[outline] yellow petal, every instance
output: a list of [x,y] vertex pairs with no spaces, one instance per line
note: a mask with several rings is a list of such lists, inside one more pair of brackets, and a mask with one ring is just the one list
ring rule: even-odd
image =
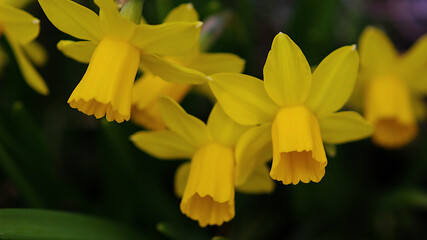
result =
[[397,59],[398,54],[393,44],[387,36],[383,31],[374,27],[370,26],[365,28],[361,35],[359,44],[359,48],[361,69],[368,72],[372,74],[378,75],[391,70],[395,63]]
[[140,131],[130,136],[130,138],[135,145],[140,149],[159,159],[188,159],[192,157],[196,149],[184,138],[173,132],[165,130],[161,130],[159,131]]
[[27,55],[36,66],[43,66],[46,62],[48,57],[47,54],[46,50],[44,49],[42,45],[35,41],[33,41],[23,46],[23,48],[25,52]]
[[226,113],[237,122],[243,125],[254,125],[271,121],[274,117],[278,109],[277,105],[274,104],[268,96],[264,89],[262,81],[248,75],[233,73],[220,73],[210,76],[212,80],[209,83],[211,89]]
[[[406,80],[410,80],[415,77],[419,75],[419,73],[426,70],[427,62],[427,34],[425,34],[419,38],[415,44],[404,54],[400,60],[397,65],[397,70],[400,77]],[[425,80],[422,82],[427,82]]]
[[164,122],[165,122],[169,129],[183,137],[193,144],[193,145],[198,147],[204,145],[212,139],[209,133],[208,129],[204,123],[200,120],[195,117],[190,115],[186,113],[184,109],[172,99],[169,97],[160,97],[158,100],[159,107],[163,117]]
[[98,17],[94,12],[87,8],[73,1],[69,0],[39,0],[39,3],[48,18],[56,28],[76,38],[98,42],[101,40],[104,35]]
[[195,63],[196,58],[200,53],[201,55],[200,49],[198,44],[195,44],[190,50],[186,51],[186,53],[182,55],[174,56],[165,56],[165,59],[171,62],[176,63],[182,66],[188,67],[192,69],[195,69],[191,66],[194,62]]
[[190,64],[189,67],[193,69],[197,70],[207,75],[211,75],[217,73],[239,73],[243,72],[245,61],[236,55],[227,53],[201,53],[196,56]]
[[21,71],[23,75],[24,79],[30,87],[31,87],[39,93],[43,95],[45,95],[49,94],[49,90],[46,84],[43,79],[40,75],[32,65],[29,60],[25,55],[23,51],[21,46],[7,35],[5,36],[8,40],[11,47],[16,58]]
[[22,44],[24,44],[33,41],[37,36],[39,32],[39,20],[28,13],[22,10],[13,7],[4,3],[0,2],[0,22],[4,31],[12,38]]
[[216,104],[212,110],[209,117],[207,124],[208,129],[209,129],[214,141],[222,144],[228,146],[234,146],[241,135],[246,131],[248,127],[243,126],[239,124],[233,120],[227,115],[219,104]]
[[174,191],[177,197],[182,198],[187,182],[190,172],[190,162],[186,162],[182,164],[181,164],[176,171],[174,179]]
[[72,108],[75,108],[88,115],[94,115],[97,119],[106,116],[107,121],[116,121],[119,123],[130,119],[132,88],[139,65],[140,59],[140,54],[139,50],[127,42],[111,38],[104,38],[98,45],[94,52],[86,73],[69,98],[68,102]]
[[158,97],[163,95],[168,96],[178,102],[180,102],[187,94],[191,89],[192,85],[170,83],[165,81],[160,78],[149,73],[145,73],[141,79],[137,80],[134,86],[132,96],[132,120],[136,123],[143,126],[148,129],[154,129],[158,130],[167,128],[162,118],[158,105]]
[[114,0],[93,0],[100,8],[99,17],[100,24],[105,34],[127,40],[131,40],[135,34],[137,26],[135,23],[125,18],[119,13],[117,5]]
[[175,8],[171,10],[167,16],[164,21],[164,23],[171,22],[190,22],[197,21],[199,20],[199,16],[192,3],[185,3],[187,4],[182,4]]
[[366,84],[370,82],[371,78],[371,76],[365,72],[361,71],[360,70],[352,93],[346,104],[347,107],[351,109],[360,112],[364,111],[363,110],[363,103],[364,93]]
[[324,149],[318,121],[314,115],[305,106],[283,107],[278,113],[272,125],[273,159],[270,175],[273,179],[281,181],[285,184],[296,184],[300,182],[307,183],[311,181],[318,182],[324,177],[327,160]]
[[274,39],[264,67],[264,83],[266,91],[274,102],[281,106],[292,106],[298,104],[302,104],[307,98],[310,90],[311,82],[311,69],[304,55],[299,47],[284,33],[278,33]]
[[209,225],[220,225],[227,221],[231,220],[234,216],[235,212],[234,207],[234,158],[232,148],[226,147],[215,143],[211,143],[197,150],[192,159],[191,163],[189,177],[184,192],[180,207],[182,212],[193,220],[197,220],[202,227]]
[[244,184],[240,186],[236,187],[236,190],[247,194],[256,194],[269,193],[273,192],[275,186],[273,180],[270,178],[269,173],[269,169],[263,164],[261,165],[256,167],[254,172],[252,173]]
[[374,128],[373,141],[380,146],[387,148],[397,148],[402,147],[410,143],[415,137],[418,131],[418,127],[416,122],[414,110],[412,104],[411,94],[405,82],[392,76],[387,76],[379,78],[372,79],[366,89],[364,102],[365,106],[364,111],[367,121],[371,123]]
[[268,123],[253,127],[245,132],[240,138],[237,143],[235,152],[236,160],[236,186],[239,186],[245,183],[255,170],[257,166],[271,160],[272,156],[272,145],[271,128],[271,124]]
[[78,42],[67,40],[62,40],[58,42],[57,47],[64,55],[77,61],[83,63],[89,63],[91,59],[92,55],[96,48],[97,44],[93,42],[89,41],[78,41]]
[[368,137],[373,134],[373,129],[371,125],[359,114],[355,112],[349,111],[345,111],[331,114],[320,118],[319,123],[323,140],[325,142],[333,144],[339,144],[353,141],[357,141]]
[[143,67],[147,69],[155,75],[159,76],[161,78],[166,81],[171,82],[185,84],[199,84],[206,83],[208,80],[206,76],[202,73],[198,71],[188,68],[179,65],[168,61],[158,56],[149,54],[144,54],[144,52],[141,56],[141,63]]
[[349,98],[353,90],[355,83],[359,64],[359,60],[355,45],[339,48],[326,57],[319,65],[314,72],[312,86],[310,94],[305,105],[319,116],[334,112],[340,109],[346,102]]
[[156,25],[146,25],[148,24],[138,25],[136,33],[132,40],[133,44],[138,47],[144,52],[168,56],[181,55],[185,54],[197,44],[202,24],[202,22],[172,22]]
[[[164,89],[173,84],[165,81],[158,77],[148,72],[145,72],[142,77],[137,80],[134,85],[133,89],[132,100],[132,104],[134,105],[139,109],[143,109],[147,107],[157,101],[158,97],[165,95],[163,92]],[[177,101],[179,100],[173,99]]]

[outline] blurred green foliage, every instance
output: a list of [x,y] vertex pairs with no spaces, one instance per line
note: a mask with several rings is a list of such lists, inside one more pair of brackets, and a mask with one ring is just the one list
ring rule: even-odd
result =
[[[6,42],[2,37],[0,43],[11,59],[0,77],[0,208],[39,208],[72,212],[108,219],[102,220],[53,212],[27,210],[0,210],[0,239],[50,239],[42,232],[47,228],[52,228],[51,234],[63,234],[67,237],[51,239],[84,239],[79,236],[96,236],[88,239],[107,239],[98,228],[118,233],[110,239],[132,239],[121,234],[127,229],[142,239],[212,239],[224,239],[274,239],[423,239],[427,232],[426,212],[427,208],[427,141],[425,125],[421,125],[420,133],[415,142],[401,150],[388,151],[375,147],[369,140],[338,146],[336,157],[330,158],[324,179],[319,183],[302,184],[285,186],[277,182],[275,192],[270,195],[236,195],[236,218],[220,227],[200,228],[197,223],[185,217],[179,210],[179,199],[173,194],[173,175],[180,161],[159,161],[136,149],[129,140],[129,135],[141,129],[131,122],[121,124],[111,123],[81,114],[67,105],[67,99],[83,75],[86,67],[63,56],[55,47],[59,39],[71,39],[51,25],[36,2],[26,9],[41,20],[41,33],[38,39],[48,51],[49,63],[40,70],[52,91],[48,97],[39,96],[25,84]],[[203,19],[216,15],[225,24],[222,33],[211,42],[211,51],[236,53],[247,60],[245,73],[262,78],[262,68],[273,38],[280,31],[288,33],[302,49],[311,64],[316,65],[330,52],[340,46],[357,43],[359,34],[366,25],[373,24],[384,28],[402,50],[406,50],[413,42],[399,35],[392,23],[368,14],[369,1],[309,0],[288,1],[272,0],[194,0],[193,4]],[[172,7],[188,1],[170,0],[146,0],[142,14],[150,24],[160,23]],[[206,120],[212,104],[200,95],[192,93],[181,103],[188,112]],[[77,1],[95,10],[93,1]]]

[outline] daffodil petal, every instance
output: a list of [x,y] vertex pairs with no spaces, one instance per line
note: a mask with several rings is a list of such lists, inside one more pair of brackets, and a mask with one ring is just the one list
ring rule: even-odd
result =
[[391,69],[394,65],[397,59],[398,54],[393,44],[387,36],[383,31],[375,27],[370,26],[370,27],[365,28],[361,35],[359,45],[360,61],[361,67],[367,71],[372,74],[381,74]]
[[26,54],[36,66],[43,66],[46,62],[48,58],[48,56],[46,50],[44,49],[42,45],[35,41],[29,43],[24,45],[23,48]]
[[192,3],[185,3],[187,4],[182,4],[175,8],[171,10],[164,20],[164,23],[173,22],[192,22],[197,21],[199,20],[199,16]]
[[4,31],[12,38],[19,42],[19,43],[24,44],[30,42],[36,38],[39,32],[39,20],[28,13],[20,9],[15,8],[4,3],[0,2],[0,22]]
[[209,76],[213,80],[209,82],[211,89],[226,113],[237,122],[243,125],[256,125],[262,123],[272,121],[278,110],[278,106],[270,99],[264,89],[262,81],[248,75],[233,73],[219,73]]
[[148,25],[146,24],[138,25],[135,35],[131,41],[136,46],[140,48],[143,52],[157,54],[167,56],[181,55],[185,54],[197,44],[202,24],[202,22],[173,22],[156,25]]
[[190,172],[190,166],[191,166],[190,162],[186,162],[182,164],[181,164],[176,171],[174,179],[174,191],[177,197],[178,196],[180,199],[183,196],[185,188]]
[[244,184],[241,185],[236,187],[236,190],[243,193],[250,194],[256,194],[269,193],[273,192],[274,188],[274,182],[271,178],[269,174],[269,170],[265,164],[256,167],[254,171],[249,177]]
[[135,23],[125,18],[119,13],[117,4],[112,0],[94,0],[95,4],[99,6],[100,10],[99,14],[99,18],[100,24],[103,30],[106,34],[115,36],[129,40],[134,36],[137,26]]
[[[404,54],[398,65],[397,63],[398,72],[403,79],[410,79],[414,77],[412,76],[417,76],[420,71],[427,69],[427,34],[425,34],[419,38],[415,44]],[[422,81],[425,82],[427,81]]]
[[246,131],[239,139],[236,145],[235,155],[236,157],[236,187],[244,184],[259,164],[264,163],[268,161],[272,158],[272,147],[271,124],[269,123],[253,127]]
[[52,23],[56,27],[60,30],[76,38],[98,42],[101,40],[104,35],[99,20],[98,15],[89,9],[73,1],[69,0],[39,0],[39,3],[48,18]]
[[284,33],[278,33],[274,39],[264,67],[264,84],[267,93],[275,103],[281,106],[290,106],[304,103],[308,96],[311,84],[311,69],[304,55],[299,47]]
[[245,62],[246,61],[234,54],[226,53],[201,53],[195,57],[190,66],[191,68],[199,71],[207,75],[211,75],[217,73],[239,73],[243,72]]
[[136,123],[143,126],[147,129],[164,129],[166,126],[162,118],[158,105],[158,97],[164,95],[168,96],[178,102],[182,100],[192,88],[192,85],[186,84],[180,84],[167,82],[158,77],[147,72],[145,72],[143,76],[135,82],[132,95],[132,120]]
[[165,130],[161,130],[157,131],[140,131],[133,134],[130,138],[133,143],[140,149],[159,159],[171,160],[178,159],[186,159],[191,158],[195,151],[196,150],[194,146],[184,138],[177,134],[173,132]]
[[217,142],[227,146],[234,146],[239,138],[248,128],[239,124],[233,120],[227,115],[219,104],[216,104],[212,110],[208,119],[207,126],[215,142]]
[[198,71],[188,68],[179,65],[168,61],[158,56],[150,54],[141,54],[141,64],[143,68],[147,69],[154,74],[166,81],[171,82],[185,84],[200,84],[208,82],[207,76],[202,73]]
[[310,109],[319,116],[337,111],[345,104],[351,95],[355,84],[359,65],[359,60],[355,45],[351,46],[347,46],[339,48],[327,56],[319,65],[314,72],[311,91],[309,96],[305,104]]
[[161,114],[165,123],[169,129],[178,134],[184,138],[188,141],[194,146],[199,147],[204,145],[211,140],[211,138],[208,129],[204,123],[200,120],[195,117],[190,115],[186,113],[184,109],[177,103],[172,98],[164,96],[159,98],[158,102]]
[[355,112],[349,111],[340,112],[331,114],[323,117],[319,119],[319,123],[321,131],[322,138],[324,142],[332,144],[339,144],[354,141],[360,140],[369,137],[373,132],[373,127],[359,114]]
[[49,92],[48,88],[42,77],[40,75],[32,65],[29,60],[25,55],[23,51],[21,46],[7,35],[6,36],[7,38],[11,47],[24,78],[28,85],[38,92],[39,93],[43,95],[47,95]]
[[89,63],[91,59],[93,53],[97,45],[96,43],[89,41],[76,41],[78,42],[67,40],[62,40],[58,42],[57,47],[64,55],[77,61],[83,63]]

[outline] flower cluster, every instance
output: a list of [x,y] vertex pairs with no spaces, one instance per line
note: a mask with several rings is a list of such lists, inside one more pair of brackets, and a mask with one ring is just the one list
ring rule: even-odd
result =
[[[235,190],[251,194],[272,193],[275,179],[286,185],[322,181],[328,161],[324,144],[335,145],[363,139],[372,136],[375,143],[386,148],[402,147],[414,139],[418,130],[416,119],[423,119],[424,113],[420,99],[427,91],[427,36],[422,37],[407,53],[400,56],[386,35],[377,28],[369,27],[362,33],[359,45],[342,46],[326,56],[313,71],[300,48],[288,35],[279,32],[274,38],[263,69],[263,80],[242,73],[246,61],[231,53],[208,53],[201,50],[199,39],[203,25],[192,4],[182,4],[171,11],[160,25],[149,25],[142,17],[142,0],[128,0],[121,8],[112,0],[93,0],[100,9],[97,13],[71,0],[38,0],[45,14],[55,27],[79,41],[61,40],[56,46],[63,54],[77,61],[88,64],[87,70],[68,100],[70,106],[86,114],[120,123],[131,119],[147,129],[133,134],[130,139],[140,149],[159,159],[192,159],[180,165],[175,176],[175,194],[182,198],[180,206],[182,213],[199,222],[200,226],[219,225],[231,220],[235,214]],[[39,20],[10,3],[0,2],[0,33],[6,37],[28,84],[41,94],[48,94],[48,87],[29,61],[41,66],[46,60],[46,54],[34,41],[39,31]],[[195,85],[208,87],[217,101],[212,109],[206,124],[188,113],[178,104]],[[363,112],[365,117],[354,111],[339,111],[347,104]],[[143,74],[134,84],[138,72]],[[0,51],[0,65],[4,55]]]

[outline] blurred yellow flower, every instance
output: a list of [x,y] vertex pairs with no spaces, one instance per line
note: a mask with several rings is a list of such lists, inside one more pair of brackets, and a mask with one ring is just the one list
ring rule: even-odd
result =
[[[31,63],[31,61],[38,65],[42,65],[46,60],[46,53],[34,40],[39,33],[39,20],[28,13],[17,8],[23,6],[23,1],[18,1],[12,5],[8,5],[9,1],[4,2],[0,1],[0,36],[4,35],[9,43],[17,61],[19,67],[27,84],[39,93],[45,95],[49,94],[49,91],[43,79]],[[6,55],[2,52],[0,52],[0,65],[2,65],[7,59]]]
[[[157,104],[157,98],[162,95],[169,96],[179,102],[184,98],[191,89],[193,85],[185,84],[181,84],[166,82],[159,77],[147,71],[140,79],[136,81],[133,91],[132,104],[132,120],[148,129],[162,129],[166,127],[161,117]],[[164,58],[168,61],[193,70],[200,75],[209,75],[221,72],[234,72],[239,73],[243,71],[244,65],[244,60],[233,54],[223,53],[201,53],[199,45],[196,44],[188,53],[182,56],[168,56]],[[163,23],[178,22],[193,22],[198,21],[199,17],[192,4],[182,4],[172,10],[165,19]],[[207,81],[200,83],[207,85]]]
[[[175,178],[175,191],[178,196],[182,196],[181,211],[190,218],[199,222],[200,226],[215,225],[220,225],[234,217],[234,195],[235,189],[248,193],[268,193],[273,190],[274,185],[268,174],[265,162],[271,158],[271,150],[266,152],[267,146],[260,146],[249,149],[252,145],[248,143],[247,127],[241,126],[229,118],[218,104],[214,107],[206,125],[200,120],[188,114],[170,97],[159,97],[159,107],[164,120],[169,130],[145,131],[138,132],[130,137],[137,147],[160,159],[173,159],[192,158],[191,162],[182,164],[178,169]],[[256,158],[260,164],[248,171],[249,176],[245,182],[236,183],[235,179],[237,176],[235,165],[246,166],[244,162],[236,162],[237,158],[244,161],[250,158]],[[250,153],[244,155],[245,160],[240,152]]]
[[[182,70],[159,56],[166,55],[181,55],[187,53],[197,42],[202,22],[174,22],[157,25],[140,24],[138,19],[138,24],[122,16],[113,0],[94,0],[100,9],[99,15],[85,7],[70,0],[38,0],[48,18],[58,29],[72,36],[87,41],[60,41],[57,46],[64,54],[80,62],[90,62],[87,71],[78,85],[69,98],[68,102],[72,108],[76,108],[87,115],[94,115],[97,119],[106,116],[108,121],[122,122],[130,119],[132,91],[133,85],[137,71],[140,65],[157,75],[162,74],[164,80],[186,83],[202,82],[206,81],[204,76],[195,76]],[[129,14],[129,18],[135,21],[135,14]],[[142,1],[138,1],[140,12],[142,11]]]
[[363,103],[363,111],[366,118],[374,127],[373,141],[380,146],[387,148],[397,148],[405,146],[413,140],[417,134],[418,128],[416,118],[422,118],[424,114],[424,107],[422,101],[422,97],[427,91],[427,35],[423,36],[408,52],[400,56],[395,48],[384,32],[377,28],[373,27],[367,27],[363,32],[360,39],[360,59],[361,67],[359,80],[354,94],[351,101],[353,106],[358,106],[357,102]]
[[[270,175],[273,179],[281,181],[285,184],[296,184],[301,181],[307,183],[311,181],[319,182],[325,174],[325,167],[327,163],[323,142],[335,144],[358,140],[369,136],[372,132],[372,128],[357,112],[337,112],[347,101],[353,89],[357,74],[359,61],[355,46],[347,46],[337,49],[324,59],[312,74],[310,67],[301,50],[286,34],[280,33],[274,39],[264,67],[264,81],[243,74],[221,73],[212,75],[210,85],[213,92],[226,113],[237,122],[244,125],[252,125],[252,139],[257,142],[254,146],[273,144],[273,160]],[[242,178],[237,181],[243,181],[248,174],[243,173],[250,167],[242,167],[236,170]],[[247,162],[246,165],[255,165]]]

